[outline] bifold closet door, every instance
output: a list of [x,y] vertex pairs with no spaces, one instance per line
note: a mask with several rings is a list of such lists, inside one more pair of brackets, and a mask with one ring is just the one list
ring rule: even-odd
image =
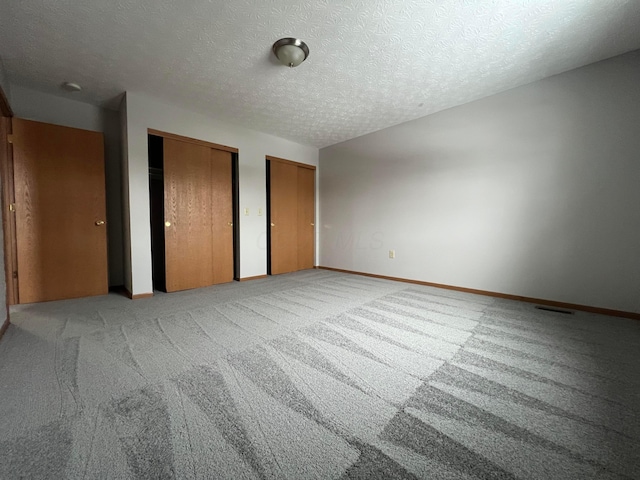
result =
[[315,170],[304,166],[299,166],[294,163],[270,160],[269,173],[270,217],[270,250],[271,274],[278,274],[313,268],[315,252]]
[[164,138],[164,180],[165,198],[164,203],[166,288],[168,292],[208,286],[233,280],[232,180],[231,167],[231,153],[218,151],[202,145]]
[[28,303],[108,294],[108,283],[104,157],[103,135],[100,133],[13,118],[13,149],[18,280],[18,303]]

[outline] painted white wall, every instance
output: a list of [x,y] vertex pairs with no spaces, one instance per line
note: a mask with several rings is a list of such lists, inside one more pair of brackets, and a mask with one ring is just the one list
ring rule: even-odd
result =
[[74,100],[37,91],[17,85],[11,85],[12,96],[11,104],[15,117],[64,126],[94,131],[103,132],[105,145],[105,164],[109,266],[109,285],[123,285],[122,206],[120,148],[120,119],[117,112]]
[[[147,128],[154,129],[238,148],[239,168],[240,238],[240,274],[242,278],[266,274],[266,179],[265,156],[270,155],[318,166],[318,149],[230,124],[221,119],[199,114],[174,106],[140,93],[126,92],[127,136],[127,159],[128,202],[130,207],[129,236],[125,236],[125,244],[130,241],[132,294],[140,294],[152,292],[152,280],[148,172]],[[243,208],[250,208],[250,215],[245,217],[242,213]],[[258,208],[263,208],[264,216],[257,216]]]
[[4,65],[2,58],[0,58],[0,86],[11,106],[12,100],[11,91],[11,87]]
[[[320,265],[457,286],[635,312],[640,312],[640,87],[640,52],[633,52],[320,150]],[[396,250],[396,259],[388,259],[390,249]]]
[[131,221],[130,210],[129,174],[128,149],[128,141],[129,135],[128,131],[127,110],[127,95],[125,94],[122,99],[119,110],[120,124],[121,133],[120,137],[121,143],[121,188],[122,198],[121,202],[122,210],[122,228],[123,250],[123,284],[129,293],[133,291],[132,280],[132,266],[130,228]]

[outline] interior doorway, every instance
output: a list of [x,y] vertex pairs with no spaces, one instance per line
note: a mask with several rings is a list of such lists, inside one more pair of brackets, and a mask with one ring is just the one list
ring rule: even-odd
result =
[[166,291],[165,265],[164,208],[164,188],[163,165],[163,138],[155,135],[148,135],[149,175],[149,189],[151,229],[152,267],[153,290]]
[[266,160],[267,182],[267,274],[272,275],[314,268],[315,258],[315,166],[268,156]]
[[238,243],[239,238],[238,219],[238,168],[237,149],[161,132],[150,131],[148,136],[149,156],[149,189],[151,228],[153,280],[154,289],[169,292],[177,291],[229,282],[239,278]]
[[15,202],[12,209],[15,221],[18,303],[29,303],[108,294],[108,274],[104,146],[102,133],[21,119],[13,117],[12,124],[13,178]]

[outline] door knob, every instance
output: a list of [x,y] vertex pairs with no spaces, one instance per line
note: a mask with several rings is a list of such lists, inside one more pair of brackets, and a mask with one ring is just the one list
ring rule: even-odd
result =
[[273,223],[271,223],[271,227],[275,227],[275,224]]
[[228,226],[233,226],[233,223],[232,222],[228,222]]
[[101,220],[97,221],[95,223],[96,226],[101,226],[105,224],[105,221]]
[[315,226],[315,223],[310,223],[311,226]]
[[171,225],[171,222],[167,222],[169,221],[165,222],[165,226],[168,227],[172,226]]

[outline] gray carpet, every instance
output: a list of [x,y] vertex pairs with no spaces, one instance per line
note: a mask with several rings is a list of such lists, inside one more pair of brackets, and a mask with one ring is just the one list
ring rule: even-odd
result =
[[131,301],[118,295],[16,307],[12,314],[13,324],[0,344],[0,477],[5,478],[78,478],[159,479],[164,478],[415,479],[535,478],[539,479],[640,478],[640,322],[582,313],[569,316],[537,310],[527,304],[326,271],[307,271],[251,282],[237,283]]

